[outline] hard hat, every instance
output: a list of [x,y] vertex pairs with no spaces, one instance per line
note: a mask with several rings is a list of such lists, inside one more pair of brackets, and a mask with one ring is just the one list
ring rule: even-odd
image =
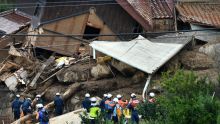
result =
[[91,94],[87,93],[86,92],[85,97],[90,97],[90,95]]
[[26,99],[31,101],[31,98],[28,98]]
[[96,102],[97,100],[97,98],[93,97],[89,100],[92,102]]
[[19,98],[21,96],[18,94],[15,96]]
[[132,99],[134,97],[136,97],[136,95],[137,94],[133,93],[131,95]]
[[112,96],[112,94],[108,94],[107,97],[107,98],[111,98]]
[[38,104],[37,103],[36,108],[43,108],[43,104]]
[[36,95],[37,98],[40,98],[42,96],[40,95]]
[[156,94],[152,92],[148,95],[151,97],[154,97],[155,95]]
[[118,99],[123,97],[121,96],[123,95],[118,94],[117,97]]
[[60,93],[58,92],[57,91],[56,96],[60,96]]
[[118,102],[118,98],[114,98],[113,100],[114,102]]
[[107,94],[103,94],[104,97],[107,97]]

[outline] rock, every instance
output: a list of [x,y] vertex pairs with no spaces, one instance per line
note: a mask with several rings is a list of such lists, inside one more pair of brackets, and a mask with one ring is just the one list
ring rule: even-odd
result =
[[136,72],[132,78],[132,81],[135,83],[141,82],[142,81],[147,79],[145,78],[147,78],[143,72],[139,71],[137,72]]
[[59,85],[54,85],[56,86],[51,86],[46,92],[44,96],[44,99],[47,101],[53,101],[54,98],[56,93],[58,92],[61,93],[65,91],[66,89],[66,87]]
[[83,66],[85,65],[72,65],[74,66],[69,67],[71,68],[65,69],[59,73],[56,74],[56,76],[59,82],[66,82],[64,83],[72,82],[70,83],[75,82],[80,82],[88,80],[90,76],[90,67],[87,65]]
[[92,67],[91,72],[92,77],[94,77],[96,79],[101,79],[105,78],[112,77],[112,73],[111,72],[110,67],[109,67],[105,64],[97,64],[96,66]]
[[213,84],[217,86],[219,84],[218,79],[219,75],[218,70],[214,69],[206,69],[208,70],[204,70],[194,71],[196,75],[200,78],[202,78],[207,77]]
[[217,65],[220,69],[220,43],[216,43],[218,44],[208,44],[201,47],[199,49],[200,52],[204,53],[215,60],[217,64]]
[[212,68],[216,65],[215,64],[214,60],[209,57],[206,55],[202,53],[193,51],[186,51],[180,54],[180,59],[181,63],[184,67],[185,69],[202,70]]
[[115,68],[125,76],[133,76],[135,74],[136,70],[136,69],[124,63],[119,61],[114,60],[112,61],[111,62],[112,66]]

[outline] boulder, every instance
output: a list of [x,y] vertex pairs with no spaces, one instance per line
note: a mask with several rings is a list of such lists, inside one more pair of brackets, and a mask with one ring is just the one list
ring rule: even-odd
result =
[[111,72],[110,67],[109,67],[105,64],[97,64],[97,65],[92,67],[91,72],[92,77],[94,77],[96,79],[101,79],[105,78],[112,77],[112,73]]
[[115,68],[125,76],[129,76],[129,77],[134,75],[136,71],[136,69],[124,63],[119,61],[114,60],[112,61],[111,62],[112,66]]
[[56,76],[59,82],[69,83],[76,82],[80,82],[88,80],[90,76],[90,67],[87,65],[76,65],[78,64],[74,65],[68,68],[69,69],[64,69],[64,70],[56,74]]
[[194,70],[202,70],[212,68],[215,66],[215,61],[213,59],[206,55],[206,54],[194,51],[186,51],[180,54],[180,61],[182,65],[183,65],[185,69]]
[[52,86],[48,89],[44,95],[44,97],[43,98],[47,101],[53,101],[54,98],[56,93],[58,92],[61,93],[65,91],[66,89],[66,87],[59,85],[56,85]]
[[216,61],[218,67],[220,68],[220,43],[216,43],[218,44],[208,44],[203,46],[199,48],[199,51],[207,55],[212,58]]

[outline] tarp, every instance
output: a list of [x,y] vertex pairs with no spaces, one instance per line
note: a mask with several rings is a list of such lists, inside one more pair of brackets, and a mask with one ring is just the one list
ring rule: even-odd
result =
[[170,59],[175,55],[190,41],[189,38],[175,38],[178,36],[176,36],[167,42],[163,42],[164,38],[154,39],[154,43],[145,38],[141,36],[139,36],[139,37],[131,41],[126,42],[122,41],[117,42],[101,41],[93,41],[90,45],[92,48],[103,53],[112,57],[127,64],[145,72],[149,74],[153,74],[155,72]]

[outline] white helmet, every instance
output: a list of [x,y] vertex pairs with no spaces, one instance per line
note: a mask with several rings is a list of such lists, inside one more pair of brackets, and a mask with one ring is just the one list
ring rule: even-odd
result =
[[85,97],[90,97],[90,95],[91,94],[87,93],[86,92]]
[[60,96],[60,93],[58,92],[57,91],[56,96]]
[[132,99],[134,97],[136,97],[136,95],[137,94],[133,93],[131,95]]
[[28,98],[26,99],[31,101],[31,98]]
[[152,92],[148,95],[151,97],[155,97],[155,93]]
[[21,96],[18,94],[15,96],[19,98]]
[[118,98],[114,98],[113,100],[114,102],[118,102]]
[[43,108],[43,104],[38,104],[37,103],[36,108]]
[[104,97],[107,97],[107,94],[103,94]]
[[89,100],[92,102],[96,102],[97,100],[97,98],[93,97]]
[[122,95],[118,94],[117,97],[118,99],[122,98]]
[[40,98],[42,96],[40,95],[36,95],[37,98]]
[[112,96],[112,94],[108,94],[107,97],[107,98],[111,98]]

